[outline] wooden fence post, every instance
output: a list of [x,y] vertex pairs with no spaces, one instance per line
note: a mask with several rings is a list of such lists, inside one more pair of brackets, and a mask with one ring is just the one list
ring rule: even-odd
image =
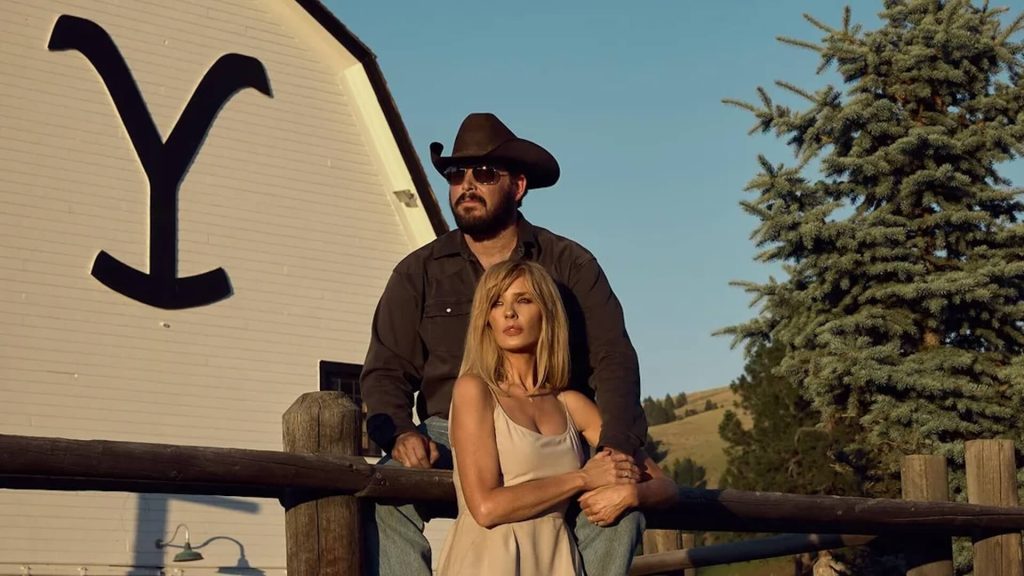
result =
[[[970,503],[1004,506],[1018,506],[1014,448],[1012,440],[995,439],[991,440],[976,440],[966,442],[966,466],[968,499]],[[974,574],[978,576],[1024,576],[1024,562],[1021,549],[1022,541],[1020,531],[974,540]]]
[[[910,455],[902,458],[901,467],[902,499],[906,500],[921,501],[940,501],[945,502],[949,500],[948,468],[944,457],[935,455]],[[917,540],[914,545],[906,550],[907,576],[952,576],[954,572],[952,560],[952,540],[948,537],[931,537]]]
[[[655,529],[649,529],[644,531],[643,540],[643,551],[645,555],[680,550],[688,550],[696,548],[696,538],[694,532],[682,532],[677,530]],[[676,574],[680,576],[696,576],[696,568],[686,568],[673,572],[669,572],[665,574]]]
[[[361,574],[361,550],[362,546],[358,502],[354,496],[322,496],[304,491],[289,491],[283,503],[285,507],[287,569],[289,576],[339,576]],[[308,392],[299,397],[283,415],[283,429],[284,451],[290,452],[325,455],[356,455],[360,436],[359,421],[359,408],[344,394],[337,392]]]
[[[697,547],[697,542],[696,533],[692,532],[681,532],[681,545],[683,549],[693,549]],[[683,576],[696,576],[697,572],[695,568],[684,569]]]
[[[681,549],[681,532],[677,530],[659,529],[646,529],[643,535],[643,551],[644,555],[673,551]],[[667,574],[683,576],[685,572],[682,568],[677,571],[665,572]]]

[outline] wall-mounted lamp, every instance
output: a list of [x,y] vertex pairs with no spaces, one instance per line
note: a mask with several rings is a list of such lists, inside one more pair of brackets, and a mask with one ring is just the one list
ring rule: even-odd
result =
[[232,574],[244,576],[263,576],[265,572],[250,565],[245,555],[245,551],[244,547],[240,541],[230,536],[213,536],[195,547],[201,549],[217,540],[227,540],[232,542],[238,546],[239,550],[239,557],[234,566],[222,566],[217,569],[216,574]]
[[176,528],[171,538],[166,541],[159,539],[156,540],[155,544],[158,549],[161,549],[170,546],[178,534],[179,529],[184,528],[185,538],[184,544],[182,547],[182,551],[176,554],[173,559],[174,562],[184,562],[202,560],[203,558],[202,554],[192,549],[190,542],[189,528],[184,524],[179,524]]

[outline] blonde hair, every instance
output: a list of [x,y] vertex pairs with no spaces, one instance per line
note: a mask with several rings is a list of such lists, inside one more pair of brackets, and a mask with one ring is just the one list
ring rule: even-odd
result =
[[538,391],[556,392],[567,387],[569,379],[569,366],[568,325],[563,304],[556,285],[545,269],[536,263],[528,261],[507,261],[491,266],[479,281],[474,294],[460,375],[471,374],[480,377],[493,389],[501,391],[498,385],[506,379],[504,353],[498,346],[489,324],[489,317],[493,305],[516,279],[524,278],[532,291],[542,314],[542,325],[536,352],[537,384]]

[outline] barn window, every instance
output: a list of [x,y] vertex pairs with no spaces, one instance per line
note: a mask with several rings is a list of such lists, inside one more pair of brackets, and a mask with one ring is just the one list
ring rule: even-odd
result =
[[360,409],[360,426],[362,431],[359,455],[373,457],[379,457],[382,453],[379,447],[369,439],[366,429],[367,406],[363,400],[359,384],[359,378],[362,367],[361,365],[327,361],[321,360],[320,365],[320,391],[339,391],[345,393]]

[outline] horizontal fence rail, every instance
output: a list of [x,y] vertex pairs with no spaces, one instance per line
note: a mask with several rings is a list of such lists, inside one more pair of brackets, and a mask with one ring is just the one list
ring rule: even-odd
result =
[[688,569],[777,557],[802,553],[865,545],[875,540],[877,536],[826,534],[784,534],[772,537],[713,545],[706,547],[685,549],[640,556],[634,559],[628,576],[644,576]]
[[833,534],[922,535],[976,536],[1024,530],[1024,509],[941,502],[929,502],[876,498],[801,495],[781,493],[728,490],[704,490],[680,488],[678,503],[671,508],[645,511],[649,527],[709,531],[829,533]]
[[[442,503],[453,517],[455,496],[450,471],[408,469],[367,464],[362,458],[289,453],[273,451],[0,435],[0,488],[123,491],[146,493],[177,493],[284,498],[298,489],[314,499],[326,494],[344,494],[370,499]],[[842,534],[897,534],[978,536],[1024,530],[1024,509],[981,505],[830,496],[812,496],[731,490],[682,489],[677,503],[668,509],[646,511],[649,527],[686,530]]]
[[0,488],[118,491],[145,493],[169,493],[284,498],[289,488],[378,499],[396,499],[419,502],[455,502],[450,470],[416,470],[393,466],[373,466],[360,457],[331,456],[273,451],[96,440],[83,440],[5,435],[0,435]]

